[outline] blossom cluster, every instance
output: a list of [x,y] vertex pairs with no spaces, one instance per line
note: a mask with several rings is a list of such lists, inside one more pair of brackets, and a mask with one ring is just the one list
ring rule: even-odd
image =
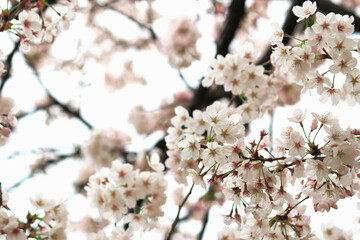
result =
[[201,35],[198,30],[194,21],[188,18],[177,18],[172,20],[171,25],[170,31],[166,37],[164,37],[164,50],[168,56],[168,60],[171,66],[178,69],[190,66],[190,64],[195,60],[197,60],[201,57],[196,47],[197,40],[201,37]]
[[263,66],[254,64],[254,61],[259,57],[260,53],[259,49],[255,48],[251,42],[247,42],[241,47],[237,53],[233,54],[228,54],[224,57],[220,55],[210,61],[210,65],[202,82],[203,87],[211,87],[214,83],[217,85],[223,85],[225,91],[230,92],[235,96],[239,96],[244,102],[241,106],[243,120],[246,122],[258,118],[268,110],[272,109],[277,99],[279,88],[277,84],[278,80],[265,74],[265,70]]
[[37,208],[37,212],[33,214],[29,212],[27,213],[25,222],[15,216],[7,205],[9,199],[6,192],[2,190],[2,207],[0,210],[0,236],[6,236],[6,239],[13,240],[25,240],[30,238],[43,239],[62,240],[67,238],[66,227],[67,229],[68,213],[64,202],[58,202],[53,199],[46,198],[45,199],[41,193],[34,194],[36,195],[30,199],[31,204]]
[[[52,42],[56,36],[64,30],[68,30],[70,21],[75,20],[75,15],[74,11],[75,5],[71,3],[69,4],[67,12],[61,14],[54,9],[58,17],[54,20],[43,15],[44,7],[48,7],[50,5],[45,1],[36,1],[34,4],[30,1],[23,1],[24,3],[16,5],[9,9],[6,8],[2,10],[1,19],[1,31],[8,31],[18,36],[21,41],[21,45],[20,49],[25,52],[29,49],[30,43],[41,42]],[[18,12],[18,16],[14,14]]]
[[[199,173],[200,169],[197,161],[201,159],[202,164],[207,168],[211,168],[216,164],[225,165],[231,162],[239,159],[237,152],[244,148],[245,128],[241,121],[241,115],[234,109],[229,109],[225,103],[216,102],[207,107],[206,111],[195,110],[192,118],[186,109],[180,106],[175,109],[176,116],[171,119],[172,126],[168,129],[168,133],[165,139],[169,151],[167,153],[169,157],[165,162],[166,166],[171,170],[176,177],[174,178],[180,183],[186,183],[186,176],[190,173],[194,175],[194,171]],[[205,187],[205,183],[199,178],[195,179]]]
[[[48,16],[47,11],[44,11],[45,7],[50,7],[50,4],[45,1],[34,1],[34,3],[26,0],[16,4],[12,7],[9,7],[9,2],[5,9],[3,5],[0,16],[0,32],[7,31],[17,36],[20,40],[20,50],[23,52],[28,52],[32,44],[47,43],[52,43],[57,36],[64,30],[69,30],[70,22],[75,19],[75,2],[71,1],[71,3],[67,4],[68,9],[65,13],[61,14],[53,8],[56,14],[55,18]],[[0,75],[8,70],[5,69],[5,64],[0,59]],[[2,58],[3,53],[0,49],[0,57]]]
[[[135,231],[140,229],[145,230],[152,229],[158,225],[158,218],[164,214],[161,208],[166,201],[166,197],[165,192],[167,185],[162,172],[165,168],[159,161],[158,155],[153,155],[149,160],[149,166],[153,171],[140,171],[134,168],[131,164],[123,163],[119,160],[113,161],[111,168],[103,167],[96,173],[89,178],[88,188],[86,186],[87,196],[91,205],[99,210],[99,213],[103,218],[112,219],[117,223],[123,220],[123,224],[129,224],[126,230],[117,228],[113,231],[122,232],[123,236],[129,236]],[[104,233],[99,233],[105,237]],[[108,239],[102,237],[98,239]],[[109,238],[113,240],[118,238]]]
[[82,151],[85,157],[97,166],[99,167],[106,166],[110,166],[113,160],[120,156],[125,150],[125,146],[130,140],[129,136],[117,130],[113,129],[98,129],[92,131],[90,138],[82,145]]
[[[285,35],[279,25],[274,24],[275,33],[272,39],[272,44],[277,46],[275,46],[271,56],[271,62],[277,71],[284,73],[294,81],[302,85],[304,92],[310,89],[317,89],[317,93],[321,95],[320,100],[325,101],[331,99],[332,104],[335,105],[342,99],[347,101],[350,106],[360,102],[359,92],[360,86],[359,81],[360,71],[356,66],[358,62],[352,52],[358,51],[359,40],[350,37],[354,31],[353,16],[330,13],[326,15],[316,11],[316,4],[306,0],[301,8],[299,5],[293,8],[294,14],[299,17],[298,21],[306,20],[307,27],[305,31],[305,39],[293,38],[300,43],[294,46],[286,46],[280,41],[285,37],[292,37]],[[323,62],[330,64],[327,70],[321,72],[317,69],[318,65]],[[341,75],[345,75],[345,81],[343,76]]]
[[[360,153],[360,145],[357,140],[356,131],[345,130],[341,128],[337,119],[329,113],[321,115],[313,113],[314,118],[309,133],[305,134],[305,129],[303,123],[305,115],[299,108],[289,120],[299,124],[304,134],[289,127],[285,128],[280,138],[275,141],[276,146],[271,152],[266,131],[260,131],[260,139],[245,143],[245,129],[241,116],[235,108],[230,108],[225,104],[215,102],[203,112],[195,110],[192,118],[185,108],[179,107],[175,109],[176,115],[172,120],[173,126],[169,128],[166,142],[169,149],[166,165],[174,175],[176,180],[181,183],[186,183],[186,177],[191,176],[194,183],[206,189],[207,185],[204,179],[211,183],[215,182],[222,183],[222,192],[226,198],[234,203],[233,208],[223,221],[228,224],[235,222],[242,226],[241,235],[246,239],[258,238],[264,236],[284,236],[284,230],[287,236],[295,236],[301,239],[311,236],[310,218],[304,215],[305,206],[298,206],[303,200],[299,200],[303,195],[303,199],[312,198],[314,211],[328,211],[332,208],[337,209],[337,200],[354,195],[354,191],[360,190],[359,180],[356,174],[360,166],[358,160]],[[287,185],[296,183],[297,179],[301,179],[302,188],[300,193],[295,197],[286,190]],[[321,128],[325,130],[325,137],[321,143],[316,139]],[[237,209],[244,205],[245,216],[240,217]]]

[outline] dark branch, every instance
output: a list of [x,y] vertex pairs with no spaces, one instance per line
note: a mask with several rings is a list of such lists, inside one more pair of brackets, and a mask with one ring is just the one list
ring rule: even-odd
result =
[[54,102],[51,102],[45,105],[37,106],[34,110],[27,112],[22,112],[16,116],[18,118],[16,119],[21,119],[29,115],[36,113],[37,111],[46,110],[56,105]]
[[[228,53],[228,49],[231,42],[235,36],[235,34],[240,25],[241,21],[245,16],[245,0],[233,0],[229,6],[226,18],[224,22],[224,26],[219,36],[219,38],[216,42],[217,50],[216,55],[220,53],[223,57]],[[188,107],[188,111],[191,113],[196,109],[202,109],[217,100],[226,97],[231,98],[231,93],[226,93],[221,86],[218,86],[216,90],[210,90],[209,88],[205,88],[200,84],[198,88],[194,92],[194,96],[191,102]],[[165,154],[166,151],[166,144],[164,139],[160,139],[154,147],[161,149]],[[162,160],[165,160],[165,155],[163,154]]]
[[241,19],[245,16],[245,0],[234,0],[236,1],[232,1],[228,9],[228,11],[224,24],[224,26],[221,32],[217,41],[217,51],[216,55],[220,54],[220,55],[224,56],[228,53],[228,49],[231,43],[235,36],[236,32],[239,27]]
[[12,61],[15,54],[19,49],[20,44],[20,40],[18,40],[15,44],[13,49],[9,55],[8,55],[6,60],[5,63],[5,68],[6,72],[2,74],[1,81],[2,79],[0,86],[0,91],[1,93],[3,89],[6,82],[10,77],[11,75]]
[[204,236],[205,231],[209,218],[209,211],[207,211],[202,221],[202,227],[197,239],[200,240],[204,239],[203,238],[203,234]]
[[155,32],[152,28],[152,27],[142,23],[132,16],[120,10],[115,8],[112,6],[111,5],[118,2],[119,1],[115,0],[108,3],[104,4],[95,3],[94,7],[90,10],[93,12],[96,8],[106,8],[114,11],[122,15],[139,26],[141,29],[145,29],[150,32],[151,38],[153,41],[157,40],[158,38]]
[[0,209],[2,207],[3,203],[2,195],[2,191],[1,182],[0,183]]
[[52,95],[50,91],[46,88],[42,82],[40,77],[34,66],[33,67],[30,63],[29,65],[32,69],[39,83],[43,88],[47,95],[51,100],[53,103],[54,104],[58,105],[64,112],[76,118],[80,121],[90,129],[93,129],[93,126],[86,120],[80,115],[80,112],[72,109],[67,105],[62,103],[56,98]]
[[[220,34],[216,44],[217,46],[217,50],[216,55],[221,54],[219,55],[225,56],[228,52],[229,47],[234,37],[236,32],[240,25],[241,20],[245,17],[245,0],[233,0],[229,6],[227,15],[224,24],[224,26]],[[209,105],[213,102],[225,96],[224,90],[220,87],[214,91],[211,91],[209,88],[205,88],[200,84],[198,88],[195,92],[192,104],[188,107],[189,113],[197,109],[201,109]]]
[[[284,32],[290,35],[293,35],[294,32],[297,24],[297,20],[298,18],[293,14],[292,9],[293,7],[298,5],[302,5],[303,0],[293,0],[292,3],[292,4],[288,10],[287,15],[286,17],[283,25],[282,28]],[[266,53],[263,56],[258,62],[258,64],[262,64],[270,60],[270,57],[272,52],[272,48],[270,45],[267,49]],[[282,42],[285,45],[289,44],[290,38],[284,38]],[[268,70],[272,67],[269,64],[264,67]]]

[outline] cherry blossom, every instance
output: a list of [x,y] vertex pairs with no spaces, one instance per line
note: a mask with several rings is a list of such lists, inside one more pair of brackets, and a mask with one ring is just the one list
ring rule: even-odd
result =
[[326,125],[331,125],[336,123],[339,121],[336,119],[337,118],[333,116],[331,112],[326,112],[322,115],[320,116],[319,114],[312,112],[314,113],[311,113],[315,118],[323,124]]
[[330,13],[326,15],[320,12],[317,12],[316,15],[316,20],[312,28],[315,32],[324,35],[322,36],[327,36],[331,34],[332,33],[332,29],[331,26],[333,26],[335,19],[335,15],[334,13]]
[[[73,156],[85,163],[75,184],[76,190],[83,193],[96,216],[87,216],[81,223],[88,239],[131,239],[148,231],[159,231],[172,239],[190,239],[203,237],[187,232],[177,225],[179,221],[190,219],[203,221],[204,227],[211,213],[210,208],[216,204],[226,209],[221,215],[226,228],[217,233],[218,239],[318,239],[311,228],[309,216],[305,215],[307,207],[305,201],[316,212],[332,211],[340,206],[342,199],[354,196],[360,190],[359,165],[360,147],[360,133],[359,129],[342,128],[341,123],[331,112],[312,112],[311,120],[306,118],[306,109],[297,108],[288,119],[290,126],[283,125],[284,129],[280,134],[254,128],[253,121],[268,115],[273,117],[277,107],[297,104],[301,94],[316,88],[316,93],[324,103],[330,99],[334,106],[345,100],[350,106],[360,103],[359,71],[356,59],[360,44],[359,39],[353,39],[354,17],[332,13],[324,14],[316,11],[316,2],[306,1],[300,6],[294,6],[292,10],[299,22],[306,18],[306,24],[293,37],[285,33],[277,22],[272,25],[274,34],[269,38],[272,46],[270,60],[258,64],[261,46],[250,34],[243,39],[240,46],[233,45],[210,60],[200,74],[205,76],[198,82],[200,88],[183,91],[173,95],[172,100],[163,100],[158,110],[150,111],[139,105],[132,109],[129,118],[139,133],[150,137],[157,130],[161,130],[165,138],[153,147],[135,152],[129,150],[130,137],[115,129],[100,129],[90,126],[89,137]],[[171,29],[159,39],[152,28],[158,16],[151,8],[152,1],[124,1],[110,5],[105,1],[90,3],[102,11],[105,6],[135,22],[146,34],[133,41],[118,39],[111,30],[104,32],[92,22],[87,23],[103,34],[97,40],[97,44],[105,42],[106,49],[114,49],[109,42],[115,41],[118,48],[125,51],[130,47],[139,50],[161,49],[167,56],[169,63],[186,83],[182,68],[197,67],[193,62],[201,57],[197,47],[203,20],[184,17],[169,21]],[[66,207],[67,201],[56,201],[41,192],[30,198],[30,202],[37,210],[28,212],[26,217],[18,217],[10,208],[9,195],[2,189],[0,211],[0,236],[9,239],[24,239],[36,237],[52,239],[66,239],[70,225],[81,225],[68,223],[69,213]],[[63,30],[68,30],[77,10],[74,4],[65,7],[59,16],[52,18],[41,12],[43,3],[26,1],[14,10],[19,18],[7,21],[7,10],[3,11],[2,31],[14,31],[19,38],[21,50],[29,49],[26,59],[41,79],[39,64],[34,59],[51,52],[49,47]],[[17,110],[12,100],[0,97],[0,144],[5,144],[17,122]],[[81,49],[86,46],[79,42],[79,58],[62,64],[85,72],[89,66],[85,59],[107,62],[111,58],[93,56],[92,51],[108,56],[110,51],[95,47],[84,56]],[[122,88],[127,81],[145,82],[144,78],[136,75],[129,60],[125,65],[124,80],[105,74],[105,84],[113,90]],[[178,185],[174,198],[178,212],[175,219],[169,220],[164,211],[169,177],[173,178]],[[61,157],[50,151],[30,167],[32,175],[53,161],[62,161]],[[53,105],[84,122],[79,108],[71,108],[52,97],[49,107]],[[252,4],[259,9],[248,9],[248,19],[255,21],[244,25],[256,26],[255,17],[268,1],[255,0]],[[348,238],[343,232],[333,226],[324,230],[324,239]],[[223,3],[215,1],[208,12],[215,11],[215,15],[226,23],[225,9],[217,12]],[[203,194],[194,202],[189,196],[200,187]],[[143,18],[136,15],[136,7],[148,8]],[[201,89],[208,98],[194,104]],[[188,215],[180,219],[182,208],[187,208]],[[287,47],[281,42],[287,37],[292,39]],[[0,73],[4,72],[5,65],[0,61]],[[48,106],[39,105],[35,108],[48,110]],[[181,188],[191,188],[186,196]],[[18,124],[25,115],[20,111]],[[57,67],[57,62],[43,59]],[[249,137],[248,132],[255,133],[255,137]]]
[[293,12],[295,16],[299,17],[300,18],[296,21],[299,22],[304,19],[315,13],[316,11],[317,5],[316,7],[316,2],[306,1],[304,3],[303,1],[302,7],[298,6],[294,6],[292,9]]
[[197,40],[201,37],[201,35],[197,28],[195,21],[186,17],[172,19],[170,31],[168,33],[169,35],[163,37],[164,47],[164,51],[168,56],[170,64],[176,68],[182,68],[187,67],[195,60],[199,59],[200,55],[196,48],[196,44]]
[[345,74],[350,72],[356,65],[357,64],[357,60],[353,57],[350,51],[345,51],[336,59],[334,59],[334,63],[331,67],[330,65],[330,72],[333,73],[337,73],[341,72]]
[[197,160],[200,154],[200,142],[199,144],[200,139],[193,135],[186,135],[186,138],[183,140],[179,142],[178,147],[181,148],[182,148],[181,153],[181,157],[185,160],[192,159]]
[[164,166],[160,161],[160,157],[157,153],[153,153],[155,154],[152,154],[148,162],[148,163],[151,168],[152,169],[157,172],[161,172],[163,171],[165,167]]
[[218,162],[224,164],[226,163],[226,160],[225,155],[224,155],[222,146],[218,146],[220,145],[216,142],[210,142],[206,144],[207,148],[202,152],[201,157],[203,160],[204,165],[208,168]]
[[305,114],[307,113],[302,113],[304,112],[300,109],[295,109],[293,115],[293,117],[287,119],[292,122],[301,123],[305,118]]
[[54,207],[56,204],[54,200],[52,199],[48,199],[44,198],[42,193],[36,193],[34,197],[30,198],[30,202],[35,206],[38,208],[43,209],[47,211]]
[[192,176],[193,182],[194,184],[199,185],[203,188],[206,189],[206,184],[202,176],[201,176],[193,169],[188,169],[188,173],[191,178]]
[[29,40],[33,40],[35,36],[34,34],[38,33],[41,29],[41,20],[39,15],[34,11],[22,11],[19,15],[19,20],[21,23],[23,27],[23,30],[25,35]]
[[284,36],[284,32],[283,31],[278,23],[272,23],[272,25],[271,25],[274,31],[274,33],[271,37],[270,39],[271,45],[276,45],[277,43],[282,41]]

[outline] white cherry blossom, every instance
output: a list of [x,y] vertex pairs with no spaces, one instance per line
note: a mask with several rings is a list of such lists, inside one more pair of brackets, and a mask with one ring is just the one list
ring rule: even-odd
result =
[[181,148],[182,148],[181,153],[181,158],[185,160],[187,160],[191,159],[196,160],[199,158],[200,152],[200,140],[197,136],[193,135],[186,135],[186,138],[178,143],[178,147]]
[[297,123],[302,123],[300,122],[304,121],[306,114],[306,112],[304,112],[300,109],[295,109],[293,113],[293,117],[288,118],[289,121]]
[[221,146],[216,142],[210,142],[206,144],[207,148],[202,152],[201,157],[203,160],[203,162],[204,166],[208,168],[217,163],[225,164],[226,162],[226,158],[223,151],[223,147]]
[[304,3],[303,1],[302,7],[298,6],[294,6],[292,9],[293,12],[295,16],[299,17],[300,18],[296,21],[299,22],[304,19],[308,17],[316,12],[316,8],[317,8],[316,2],[306,1]]
[[271,24],[274,34],[273,32],[273,36],[272,34],[270,38],[271,45],[276,45],[277,43],[282,41],[284,36],[284,33],[282,29],[278,23],[273,23]]
[[23,29],[24,34],[29,40],[33,40],[35,36],[34,34],[38,33],[41,29],[41,19],[39,15],[34,11],[26,11],[24,10],[20,12],[19,17],[19,21],[21,22]]
[[305,147],[305,141],[303,137],[301,136],[299,132],[293,132],[290,136],[290,138],[286,140],[285,140],[284,144],[289,150],[289,155],[292,156],[300,156],[300,157],[304,156],[306,152]]
[[325,16],[323,13],[319,12],[317,12],[316,15],[316,20],[312,28],[315,32],[321,34],[325,37],[330,35],[331,33],[332,35],[332,27],[334,23],[335,19],[335,14],[333,13],[329,13]]
[[334,124],[338,122],[338,119],[334,116],[333,116],[331,112],[326,112],[320,116],[319,114],[312,112],[312,115],[319,121],[323,124],[326,125],[330,125]]

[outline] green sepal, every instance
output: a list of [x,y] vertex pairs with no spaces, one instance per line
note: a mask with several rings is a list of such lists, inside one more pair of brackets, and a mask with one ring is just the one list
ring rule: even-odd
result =
[[309,16],[306,20],[306,27],[310,27],[315,23],[316,17],[315,15],[311,15],[313,16]]

